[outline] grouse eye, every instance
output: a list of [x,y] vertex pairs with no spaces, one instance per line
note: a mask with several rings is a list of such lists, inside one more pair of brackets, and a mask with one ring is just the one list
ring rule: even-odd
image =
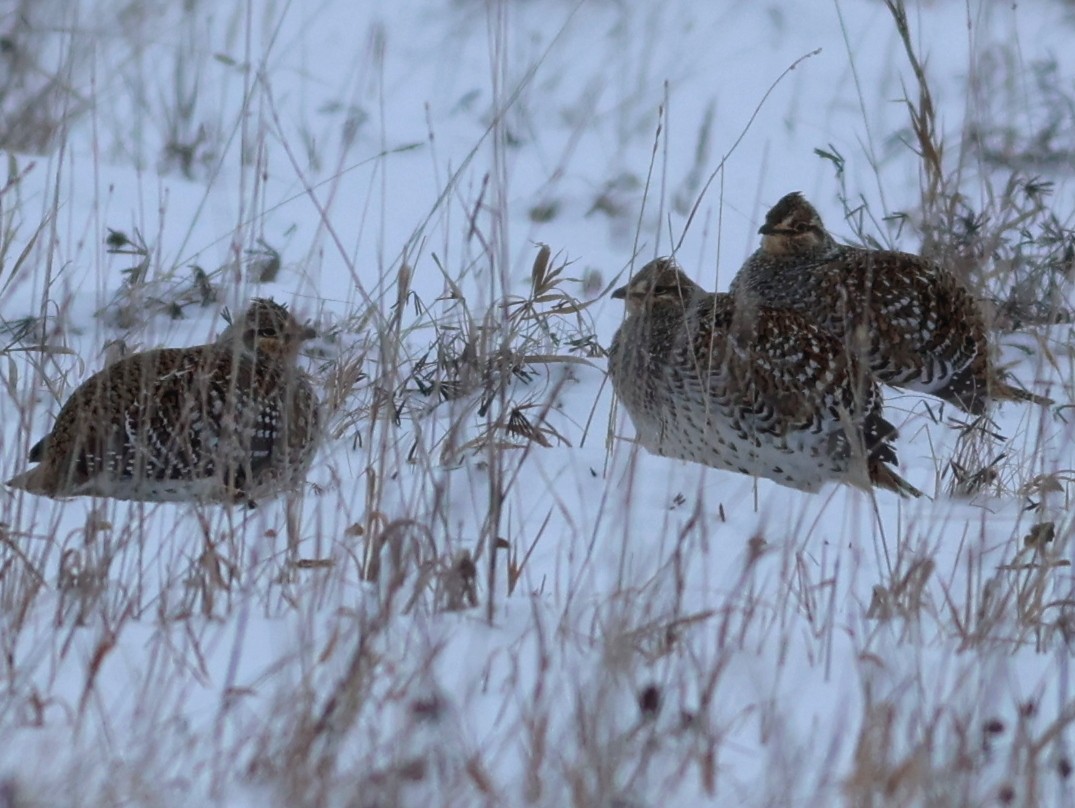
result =
[[676,284],[667,284],[665,285],[659,285],[654,287],[653,292],[655,296],[679,296],[682,292],[682,287]]
[[262,327],[258,329],[256,333],[259,338],[274,338],[277,336],[277,332],[275,328],[270,326],[271,327]]

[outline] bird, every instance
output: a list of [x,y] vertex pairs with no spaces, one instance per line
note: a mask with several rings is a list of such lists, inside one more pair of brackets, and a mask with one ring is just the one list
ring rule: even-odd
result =
[[856,361],[847,362],[841,342],[795,312],[751,305],[743,306],[729,293],[709,293],[689,278],[673,258],[663,257],[647,263],[627,285],[613,291],[611,297],[624,300],[628,311],[609,348],[609,372],[614,392],[625,407],[636,430],[639,443],[652,453],[773,480],[796,489],[815,493],[828,481],[846,482],[868,490],[875,485],[909,497],[922,494],[893,470],[898,461],[893,443],[897,429],[883,417],[879,384]]
[[759,231],[762,244],[746,261],[730,284],[729,293],[767,306],[801,313],[844,342],[847,352],[862,359],[879,380],[892,386],[932,394],[973,415],[983,415],[990,400],[1029,401],[1048,406],[1054,401],[1007,384],[993,365],[985,324],[977,303],[965,285],[941,264],[909,253],[856,247],[837,243],[827,231],[817,210],[797,191],[782,197],[768,212]]
[[133,354],[112,363],[83,382],[60,409],[51,431],[31,448],[28,460],[36,465],[6,482],[10,487],[53,498],[92,496],[147,502],[189,501],[254,504],[301,484],[316,452],[320,408],[310,380],[296,365],[301,342],[317,335],[313,329],[300,324],[284,305],[258,297],[212,343],[186,348],[161,348]]

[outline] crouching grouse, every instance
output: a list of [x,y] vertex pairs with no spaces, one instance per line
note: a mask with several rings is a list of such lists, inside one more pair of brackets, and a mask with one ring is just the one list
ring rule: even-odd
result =
[[982,316],[969,290],[948,270],[937,263],[911,254],[887,250],[873,250],[839,244],[828,234],[817,211],[800,193],[788,193],[771,208],[760,231],[762,244],[737,273],[729,291],[756,304],[798,312],[844,342],[845,350],[862,360],[881,382],[938,396],[972,414],[982,414],[989,400],[1025,400],[1049,406],[1053,401],[1006,384],[994,366]]
[[644,266],[627,285],[611,294],[626,301],[628,315],[613,339],[608,365],[613,387],[636,427],[639,442],[653,453],[765,478],[805,491],[816,491],[827,481],[847,482],[863,488],[878,486],[912,497],[920,494],[892,469],[898,459],[891,441],[897,431],[882,415],[882,399],[876,382],[857,362],[848,362],[841,342],[798,314],[761,307],[740,306],[730,294],[708,294],[682,272],[672,259],[659,258]]
[[319,426],[318,403],[308,378],[297,366],[298,347],[315,333],[297,322],[284,306],[267,299],[255,299],[240,317],[234,320],[213,343],[187,348],[152,350],[125,357],[85,380],[61,409],[50,433],[30,449],[29,459],[38,465],[8,481],[7,485],[50,497],[88,495],[146,501],[254,502],[300,485],[313,458]]

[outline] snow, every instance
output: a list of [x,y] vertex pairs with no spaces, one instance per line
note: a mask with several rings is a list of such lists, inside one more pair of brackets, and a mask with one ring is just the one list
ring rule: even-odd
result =
[[[900,425],[901,474],[931,496],[915,501],[833,485],[814,495],[644,453],[613,399],[601,357],[571,351],[528,320],[526,354],[575,359],[529,363],[531,381],[510,377],[479,416],[483,379],[452,401],[420,395],[405,374],[439,336],[504,336],[502,298],[526,299],[537,244],[548,243],[570,294],[590,304],[577,315],[547,315],[560,340],[589,329],[607,347],[623,309],[604,294],[650,257],[672,251],[699,284],[722,290],[751,250],[765,209],[788,190],[803,190],[840,238],[855,238],[838,200],[840,181],[814,148],[840,151],[849,203],[869,205],[868,233],[914,251],[914,231],[882,216],[919,210],[922,181],[903,97],[917,98],[913,76],[885,5],[864,0],[748,4],[480,1],[144,4],[140,11],[80,0],[43,33],[42,64],[90,45],[71,80],[85,108],[49,153],[8,155],[22,177],[3,192],[0,318],[48,315],[50,353],[9,349],[3,357],[2,479],[15,475],[60,404],[120,338],[130,348],[201,343],[224,327],[218,309],[260,294],[285,301],[325,333],[305,360],[327,399],[341,395],[303,495],[244,508],[41,499],[5,489],[0,495],[1,804],[676,805],[989,804],[1011,786],[1018,804],[1075,805],[1063,768],[1075,706],[1069,684],[1072,428],[1063,411],[1006,403],[996,410],[998,485],[967,499],[948,495],[946,470],[960,435],[935,400],[887,389],[887,416]],[[1070,78],[1070,20],[1064,3],[920,2],[907,10],[917,50],[926,66],[953,170],[965,121],[985,102],[967,84],[986,54],[1007,54],[1014,68],[1006,86],[1029,88],[1031,65],[1050,58]],[[1065,404],[1071,400],[1070,325],[997,336],[1017,378]],[[147,284],[131,290],[120,273],[139,259],[106,252],[107,228],[142,234],[151,254]],[[477,606],[447,610],[453,565],[464,550],[475,556]],[[278,279],[257,285],[245,270],[260,237],[282,256]],[[996,175],[966,159],[960,189],[976,205],[990,198]],[[205,144],[187,171],[161,156],[172,127],[192,140]],[[549,447],[493,426],[522,405]],[[215,274],[222,300],[203,307],[191,282],[193,264]],[[1055,521],[1055,541],[1036,557],[1022,539],[1038,522]],[[1057,169],[1049,206],[1071,219],[1072,182]],[[1030,128],[1042,112],[1017,88],[1011,124]],[[180,86],[195,98],[190,116],[176,124]],[[384,543],[378,580],[366,576],[376,540]],[[503,539],[490,591],[488,541]],[[640,695],[654,684],[660,709],[641,710]],[[1025,490],[1036,475],[1055,475],[1057,485]],[[158,302],[181,300],[180,320]],[[348,361],[365,375],[339,379]]]

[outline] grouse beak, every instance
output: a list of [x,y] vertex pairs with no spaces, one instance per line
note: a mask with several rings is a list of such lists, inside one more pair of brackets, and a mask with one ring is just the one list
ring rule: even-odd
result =
[[772,235],[776,232],[776,228],[771,225],[767,223],[759,227],[758,233],[762,235]]
[[611,297],[615,299],[626,299],[627,295],[627,286],[623,286],[618,288],[611,292]]

